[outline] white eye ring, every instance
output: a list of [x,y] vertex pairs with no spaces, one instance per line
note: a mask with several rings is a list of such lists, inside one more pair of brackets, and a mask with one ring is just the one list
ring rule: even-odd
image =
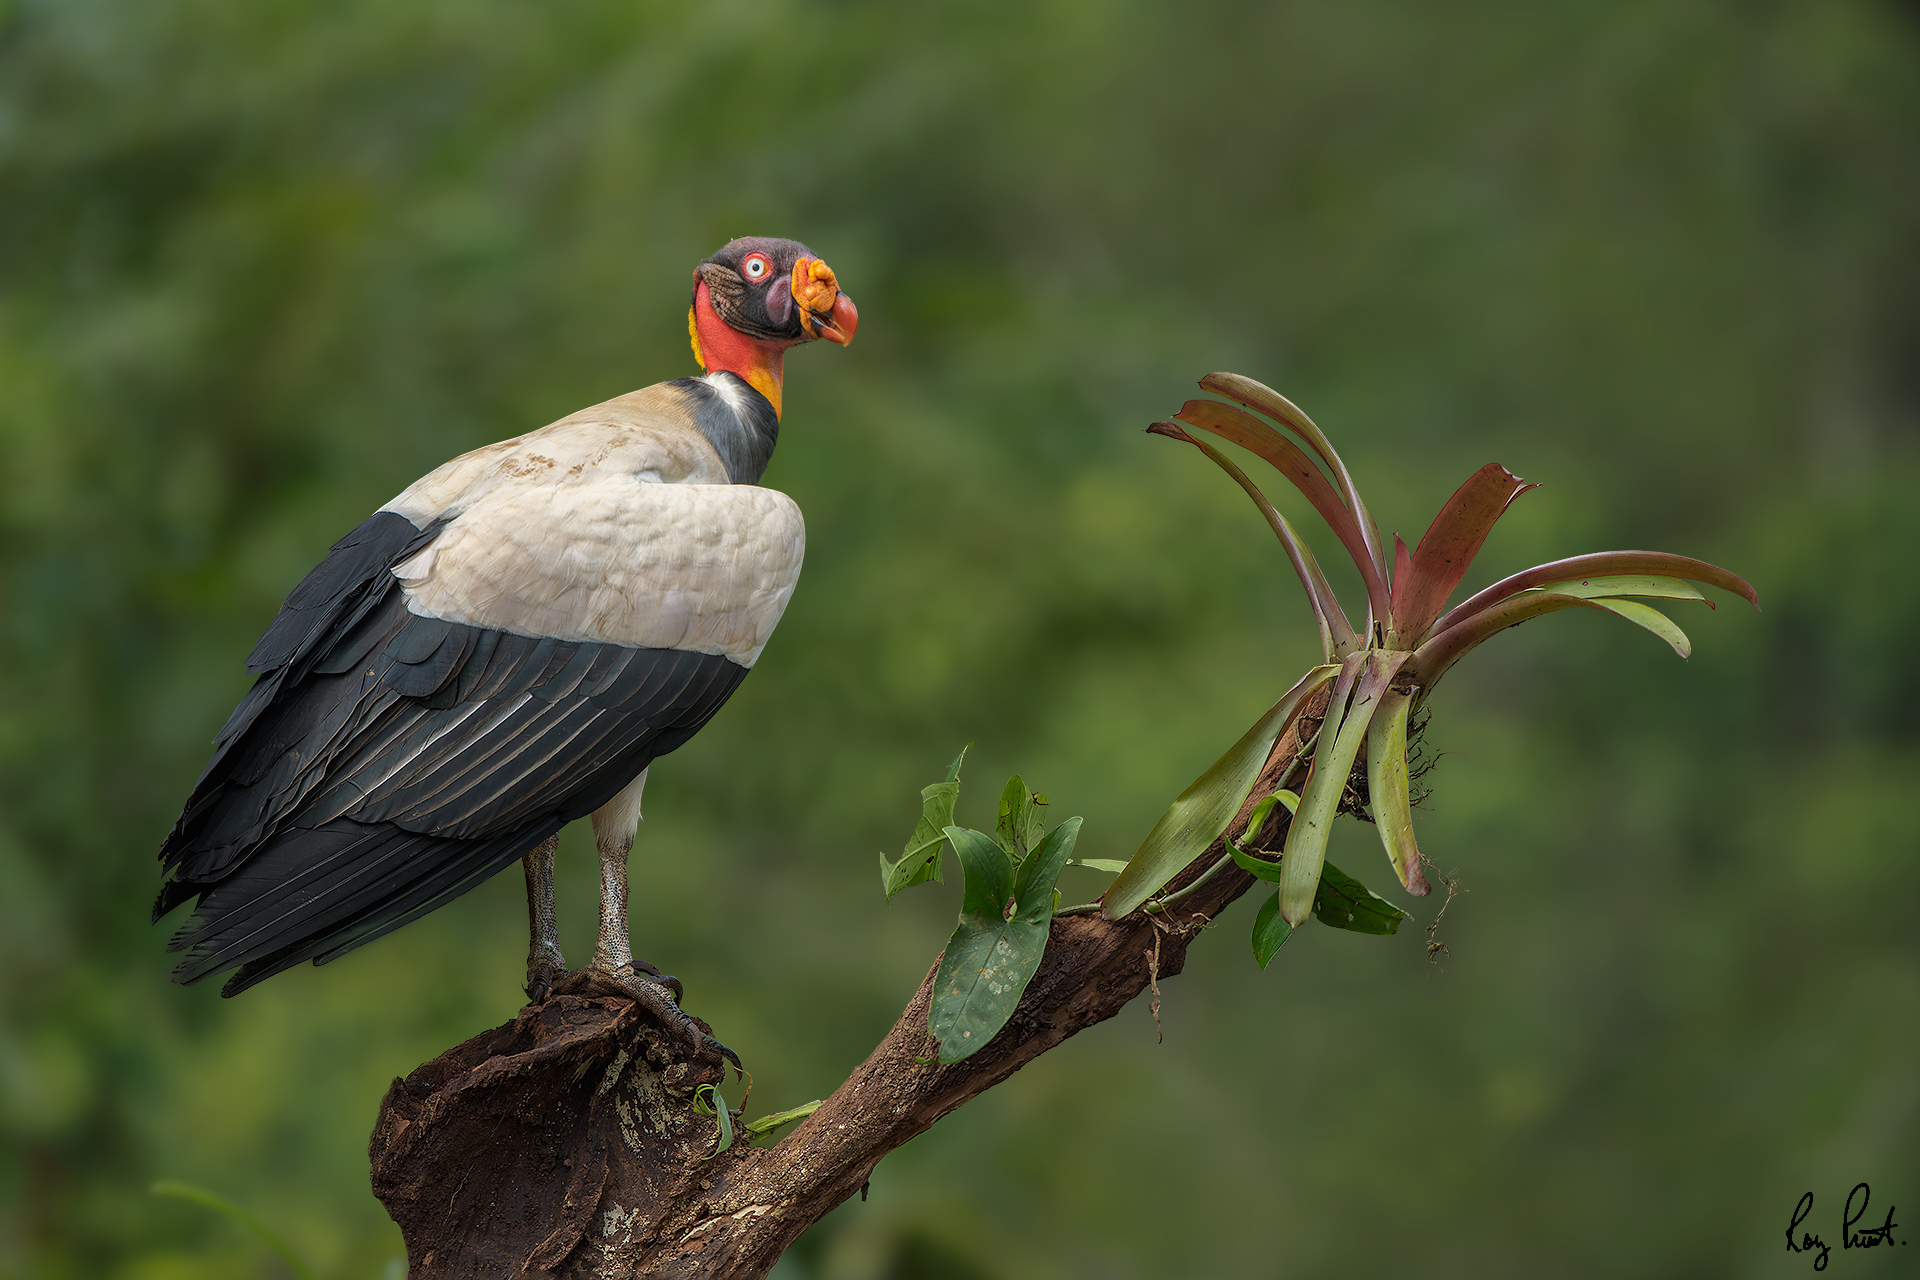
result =
[[743,272],[749,280],[758,280],[764,278],[770,270],[767,260],[761,256],[756,254],[748,257],[743,264]]

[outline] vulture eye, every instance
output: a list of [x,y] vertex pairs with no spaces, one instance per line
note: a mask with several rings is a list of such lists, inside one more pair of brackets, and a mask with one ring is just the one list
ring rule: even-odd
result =
[[745,277],[751,281],[759,281],[764,279],[771,273],[771,264],[765,255],[755,252],[744,259],[741,270]]

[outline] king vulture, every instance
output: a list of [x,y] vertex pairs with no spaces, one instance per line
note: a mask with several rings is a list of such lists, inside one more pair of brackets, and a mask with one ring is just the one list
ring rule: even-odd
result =
[[186,984],[238,966],[222,990],[227,997],[304,960],[322,965],[441,906],[517,860],[525,860],[532,928],[527,994],[542,1000],[566,972],[555,932],[552,871],[559,830],[590,814],[601,861],[600,928],[590,975],[640,999],[685,1032],[677,983],[631,957],[626,920],[626,869],[650,762],[684,744],[725,702],[759,658],[795,587],[805,541],[801,513],[789,497],[758,485],[777,442],[785,350],[818,338],[848,343],[858,315],[825,262],[795,241],[747,237],[730,243],[696,268],[688,321],[694,354],[705,373],[638,390],[457,458],[416,481],[345,537],[292,592],[246,661],[258,679],[215,739],[216,750],[160,852],[165,874],[153,918],[198,898],[169,949],[185,953],[172,977]]

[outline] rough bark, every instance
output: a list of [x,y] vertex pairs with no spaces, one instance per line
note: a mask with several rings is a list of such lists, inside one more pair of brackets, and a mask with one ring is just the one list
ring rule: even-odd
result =
[[[1152,984],[1181,972],[1188,946],[1207,922],[1253,882],[1230,866],[1166,912],[1109,921],[1095,914],[1055,918],[1043,960],[1009,1023],[985,1048],[959,1063],[940,1066],[926,1030],[933,968],[883,1041],[819,1109],[773,1146],[753,1147],[742,1141],[717,1156],[717,1121],[694,1106],[698,1086],[721,1080],[718,1065],[696,1060],[626,999],[557,995],[396,1080],[383,1102],[370,1146],[374,1190],[405,1235],[413,1280],[497,1280],[501,1277],[761,1276],[810,1225],[860,1190],[881,1158],[1074,1033],[1111,1017]],[[1295,770],[1302,727],[1310,732],[1325,703],[1323,692],[1277,744],[1252,795],[1266,795]],[[1218,843],[1174,881],[1175,888],[1196,879],[1221,853]]]

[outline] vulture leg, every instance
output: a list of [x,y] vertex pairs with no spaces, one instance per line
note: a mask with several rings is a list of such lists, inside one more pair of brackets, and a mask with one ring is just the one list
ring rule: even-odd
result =
[[538,846],[523,858],[527,887],[530,929],[530,940],[526,992],[532,1003],[541,1003],[550,995],[556,982],[567,971],[559,943],[555,905],[554,864],[558,841],[557,834]]
[[683,986],[676,977],[661,974],[652,964],[634,959],[631,951],[627,907],[627,864],[641,815],[641,799],[648,773],[644,769],[638,777],[592,816],[601,872],[600,917],[593,967],[611,975],[629,976],[644,972],[672,990],[676,1002],[684,996]]
[[635,1001],[696,1048],[726,1058],[738,1068],[741,1061],[733,1051],[699,1029],[678,1005],[684,989],[678,979],[632,957],[627,918],[627,863],[640,817],[640,802],[647,775],[645,770],[625,789],[592,815],[601,868],[600,922],[594,960],[565,984],[570,989],[613,991]]

